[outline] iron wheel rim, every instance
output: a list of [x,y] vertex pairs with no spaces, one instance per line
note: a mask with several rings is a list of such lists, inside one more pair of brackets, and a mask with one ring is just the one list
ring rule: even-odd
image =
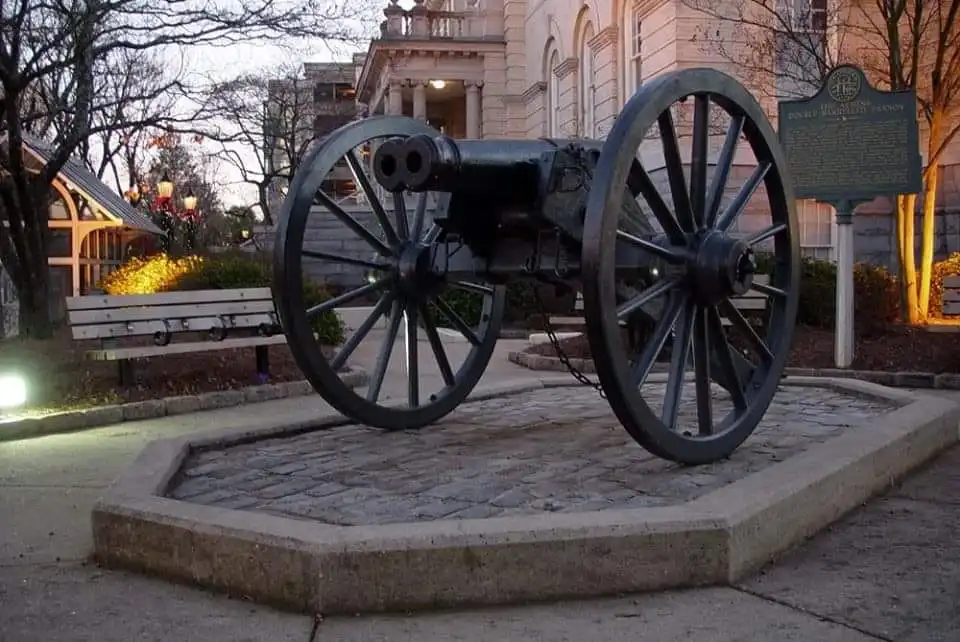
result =
[[[792,189],[785,177],[788,167],[773,129],[756,100],[732,77],[712,69],[691,69],[667,74],[643,86],[624,108],[608,136],[595,169],[587,203],[582,252],[584,307],[588,338],[600,381],[615,415],[638,443],[658,456],[686,464],[704,464],[728,456],[754,431],[775,395],[788,358],[797,311],[800,269],[798,230]],[[615,260],[619,218],[628,174],[645,135],[675,103],[701,94],[732,116],[742,116],[742,133],[759,164],[770,163],[762,179],[773,224],[784,228],[773,235],[776,267],[770,286],[784,295],[775,297],[769,311],[767,336],[763,338],[773,358],[758,364],[746,378],[740,373],[746,408],[734,408],[711,435],[683,435],[666,425],[640,393],[620,335],[617,315],[608,312],[617,309]],[[691,207],[712,208],[713,181],[707,181],[705,168],[701,179],[706,183],[700,203],[691,203]],[[689,318],[698,311],[682,310],[680,314]],[[705,393],[696,382],[698,399]],[[701,327],[713,325],[706,320],[698,323]],[[691,182],[698,171],[691,166]],[[714,360],[715,352],[710,350],[708,362]],[[729,335],[721,329],[729,347]]]
[[[331,406],[351,419],[370,426],[390,430],[413,429],[435,422],[456,408],[476,386],[492,356],[502,323],[505,300],[505,287],[492,285],[486,288],[478,325],[473,333],[477,340],[459,368],[453,374],[452,384],[440,366],[445,385],[442,389],[427,397],[429,401],[416,407],[402,407],[395,403],[381,404],[362,396],[344,383],[330,359],[325,356],[313,333],[304,298],[303,258],[306,225],[321,185],[334,165],[358,147],[373,140],[422,134],[439,135],[435,130],[419,120],[395,116],[379,116],[349,123],[326,138],[310,153],[295,176],[280,212],[274,250],[274,275],[273,292],[282,326],[297,365],[314,388]],[[414,354],[419,355],[415,328],[427,312],[425,303],[415,305],[415,314],[406,309],[398,312],[396,301],[401,299],[396,285],[386,285],[379,289],[392,292],[395,298],[388,306],[392,317],[404,316],[401,322],[407,332],[414,326]],[[419,389],[419,370],[407,368],[408,389],[415,378]],[[393,335],[390,351],[391,356],[396,342],[395,323],[390,322],[387,335]],[[433,336],[427,332],[430,349],[438,360]],[[425,240],[436,230],[419,230]],[[326,203],[329,214],[335,218],[339,217]],[[374,309],[384,307],[382,297]],[[368,191],[367,196],[371,201],[377,197]],[[435,235],[426,245],[436,241]],[[385,315],[380,313],[374,323]]]

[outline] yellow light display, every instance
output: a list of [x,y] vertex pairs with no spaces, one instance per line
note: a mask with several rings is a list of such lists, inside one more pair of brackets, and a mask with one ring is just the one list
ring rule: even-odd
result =
[[108,295],[128,295],[151,294],[167,290],[185,275],[196,270],[203,261],[201,256],[190,256],[178,258],[172,258],[165,254],[159,254],[146,258],[135,258],[130,260],[120,268],[103,279],[101,286]]

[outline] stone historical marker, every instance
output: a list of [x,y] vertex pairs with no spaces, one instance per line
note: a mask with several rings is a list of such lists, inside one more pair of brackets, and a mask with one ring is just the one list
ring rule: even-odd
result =
[[837,367],[849,367],[853,358],[853,242],[852,217],[855,206],[879,197],[920,192],[922,185],[922,162],[920,158],[916,95],[912,90],[885,92],[872,88],[861,69],[852,65],[841,65],[831,71],[820,90],[810,98],[779,103],[779,137],[788,159],[796,198],[811,199],[830,204],[835,208],[838,227],[837,335],[835,357]]

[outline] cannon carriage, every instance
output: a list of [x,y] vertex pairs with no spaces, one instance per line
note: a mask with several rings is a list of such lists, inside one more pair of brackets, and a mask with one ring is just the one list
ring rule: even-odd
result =
[[[324,139],[301,166],[281,211],[275,247],[274,297],[291,350],[308,380],[331,405],[358,422],[388,430],[420,428],[455,410],[477,384],[493,353],[503,319],[506,283],[518,278],[582,290],[586,332],[601,389],[620,423],[641,446],[658,456],[686,464],[707,463],[730,455],[756,428],[776,392],[788,356],[797,309],[800,262],[797,223],[786,160],[773,129],[756,100],[735,79],[712,69],[689,69],[666,74],[644,85],[627,103],[604,140],[454,140],[413,119],[397,116],[373,117],[350,123]],[[369,282],[310,308],[302,296],[305,263],[316,260],[365,267]],[[313,334],[311,318],[366,296],[376,297],[373,310],[333,357],[324,353]],[[371,247],[368,259],[305,248],[306,221],[318,205]],[[345,159],[370,202],[377,229],[366,228],[319,189],[326,175]],[[387,329],[365,394],[343,385],[338,373],[371,329],[385,317]],[[379,401],[387,364],[402,328],[409,386],[405,404]],[[443,381],[441,389],[422,395],[418,366],[418,333],[424,334]],[[461,334],[468,344],[463,362],[456,371],[448,361],[437,327],[437,316]],[[483,298],[478,321],[466,322],[443,298],[450,290],[465,290]],[[752,289],[768,296],[765,318],[759,327],[747,320],[731,300]],[[652,178],[638,152],[655,132],[667,185]],[[767,223],[744,234],[736,224],[752,199],[762,199]],[[666,361],[667,375],[662,403],[644,396],[655,362]],[[726,197],[737,152],[752,157],[753,172]],[[678,426],[684,386],[693,386],[696,410],[695,427]],[[648,340],[631,352],[621,331],[621,325],[646,324]],[[673,113],[677,104],[693,114],[690,136],[680,137]],[[768,282],[754,282],[761,246],[773,267]],[[426,217],[428,192],[437,202],[432,217]],[[369,149],[369,172],[355,149]],[[725,125],[717,135],[712,125],[720,114]],[[719,143],[715,163],[709,160],[713,140]],[[687,365],[692,361],[692,382],[686,382]],[[386,205],[376,196],[386,190]]]

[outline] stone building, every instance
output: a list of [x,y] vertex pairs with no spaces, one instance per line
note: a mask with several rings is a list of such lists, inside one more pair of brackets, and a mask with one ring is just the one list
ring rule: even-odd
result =
[[[269,200],[275,210],[286,191],[286,180],[279,178],[289,175],[289,169],[311,149],[317,140],[356,117],[358,112],[358,104],[355,97],[355,64],[352,60],[345,62],[319,63],[304,63],[302,77],[269,80],[264,133],[264,169],[266,174],[278,177],[271,183]],[[352,196],[356,190],[348,168],[344,165],[333,174],[324,189],[339,197]]]
[[[367,54],[356,57],[356,97],[367,114],[403,114],[423,119],[450,136],[476,138],[519,137],[604,137],[625,102],[643,82],[672,69],[706,66],[719,67],[738,76],[737,65],[698,42],[696,35],[716,21],[682,0],[415,0],[411,8],[403,8],[393,0],[385,9],[380,35],[370,43]],[[892,265],[894,241],[890,201],[879,199],[860,208],[856,219],[856,250],[860,259]],[[944,156],[939,216],[938,253],[960,250],[960,227],[958,154]],[[834,258],[836,231],[831,207],[810,201],[798,203],[802,248],[807,255]],[[824,0],[812,0],[810,29],[823,29],[815,14]],[[776,112],[776,98],[760,100],[772,118]],[[645,165],[653,174],[658,164],[644,156]],[[751,169],[746,162],[736,173],[747,174]],[[777,79],[773,74],[767,81],[776,86]]]

